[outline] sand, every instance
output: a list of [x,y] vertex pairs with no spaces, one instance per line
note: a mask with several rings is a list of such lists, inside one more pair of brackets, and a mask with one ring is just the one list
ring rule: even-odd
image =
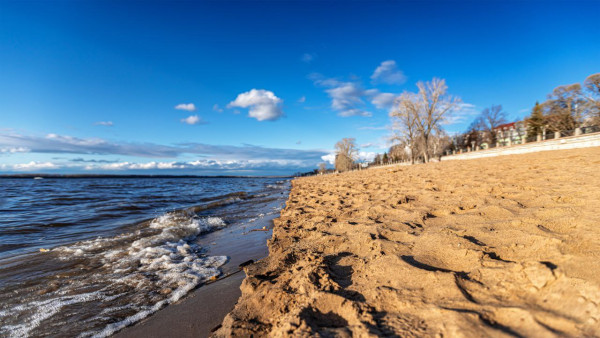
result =
[[600,147],[461,161],[453,161],[423,165],[390,167],[343,174],[294,179],[287,206],[276,221],[269,245],[269,256],[245,269],[247,276],[241,286],[242,295],[235,307],[226,317],[216,336],[410,336],[479,337],[525,336],[540,337],[565,336],[600,336]]

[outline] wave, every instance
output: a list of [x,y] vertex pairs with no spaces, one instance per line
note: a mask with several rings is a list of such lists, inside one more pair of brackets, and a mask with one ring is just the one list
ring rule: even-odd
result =
[[[0,322],[4,323],[0,330],[0,336],[19,337],[35,335],[34,330],[52,316],[54,325],[70,320],[69,310],[75,306],[96,307],[99,311],[86,320],[89,330],[80,335],[105,337],[157,311],[164,306],[178,300],[198,285],[220,274],[219,267],[226,263],[227,256],[206,256],[201,254],[201,248],[192,242],[198,235],[224,227],[226,223],[220,217],[199,217],[188,211],[176,211],[164,214],[142,225],[135,231],[112,237],[92,239],[52,249],[48,254],[62,261],[70,269],[62,274],[69,276],[59,286],[49,285],[47,289],[21,300],[21,304],[0,311]],[[119,309],[119,316],[111,316],[113,323],[106,325],[106,312],[113,308]],[[40,294],[46,297],[40,301]]]

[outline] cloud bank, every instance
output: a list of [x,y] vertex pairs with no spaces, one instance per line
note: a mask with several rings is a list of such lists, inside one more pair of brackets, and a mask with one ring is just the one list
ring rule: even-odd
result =
[[189,154],[218,157],[224,159],[250,160],[255,159],[290,159],[311,160],[318,159],[327,152],[319,150],[306,150],[275,148],[270,148],[253,145],[234,146],[230,145],[214,145],[199,143],[182,143],[174,145],[162,145],[150,143],[111,142],[100,138],[79,138],[70,136],[51,134],[42,137],[18,134],[0,134],[0,148],[4,154],[9,154],[18,152],[41,153],[95,155],[119,155],[150,158],[175,158],[183,154]]

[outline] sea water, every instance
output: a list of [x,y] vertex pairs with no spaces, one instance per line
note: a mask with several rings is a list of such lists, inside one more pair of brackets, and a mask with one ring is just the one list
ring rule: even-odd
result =
[[290,181],[277,178],[187,178],[92,178],[0,179],[0,336],[16,337],[39,336],[107,336],[146,317],[183,297],[195,288],[220,275],[229,257],[225,255],[211,256],[201,244],[204,235],[248,226],[260,218],[276,216],[284,205]]

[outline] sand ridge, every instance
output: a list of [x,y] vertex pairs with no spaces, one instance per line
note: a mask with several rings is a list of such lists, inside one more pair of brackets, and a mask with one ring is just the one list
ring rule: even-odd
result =
[[367,170],[342,174],[295,179],[286,207],[276,221],[268,257],[246,268],[247,277],[241,285],[242,297],[214,336],[448,336],[457,337],[502,336],[600,336],[600,218],[597,207],[600,203],[600,147],[463,161]]

